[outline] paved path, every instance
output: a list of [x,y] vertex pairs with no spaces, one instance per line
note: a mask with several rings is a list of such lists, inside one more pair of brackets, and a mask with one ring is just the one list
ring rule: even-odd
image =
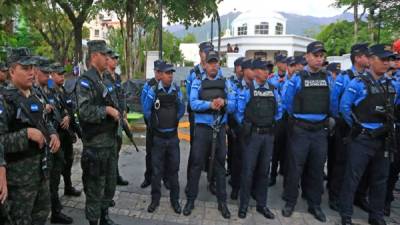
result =
[[[145,166],[144,138],[144,134],[136,134],[139,147],[142,151],[138,153],[129,145],[124,145],[120,157],[120,170],[124,178],[129,179],[130,185],[123,187],[119,185],[115,196],[116,206],[111,209],[111,216],[120,224],[126,225],[130,224],[141,225],[156,225],[161,224],[170,225],[179,224],[236,225],[242,224],[249,225],[263,224],[280,225],[306,225],[329,224],[339,224],[340,221],[337,213],[329,209],[327,202],[327,195],[325,191],[322,207],[328,217],[328,223],[320,223],[307,213],[307,204],[300,198],[296,207],[296,211],[291,218],[282,217],[280,211],[284,203],[280,198],[282,191],[282,179],[280,176],[276,185],[269,189],[269,195],[268,206],[272,209],[276,216],[276,220],[268,220],[264,218],[259,214],[255,212],[254,202],[251,202],[252,206],[246,219],[242,220],[237,217],[237,202],[229,200],[229,206],[232,216],[231,220],[224,220],[217,210],[216,198],[208,192],[206,186],[207,182],[205,174],[202,175],[200,183],[198,201],[196,201],[196,207],[191,216],[187,217],[175,214],[170,207],[168,198],[169,194],[167,190],[163,188],[161,204],[157,211],[153,214],[147,213],[147,207],[150,202],[150,187],[142,190],[139,186],[143,179],[143,174]],[[83,194],[80,198],[62,197],[62,202],[65,207],[64,212],[73,217],[76,225],[84,224],[88,224],[84,216],[84,205],[85,197]],[[182,208],[185,200],[184,189],[186,182],[186,169],[189,147],[187,141],[181,141],[181,161],[179,177],[180,181],[182,204]],[[79,143],[75,145],[76,153],[73,169],[73,183],[77,188],[82,189],[81,172],[79,160],[81,148]],[[400,224],[400,198],[398,195],[392,214],[392,218],[387,218],[388,224]],[[358,224],[367,224],[367,214],[355,207],[354,222]],[[230,193],[230,186],[227,184],[228,194]],[[59,195],[63,194],[62,187]]]

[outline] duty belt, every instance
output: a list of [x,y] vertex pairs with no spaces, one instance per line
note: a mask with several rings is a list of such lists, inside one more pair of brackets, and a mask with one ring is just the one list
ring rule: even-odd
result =
[[252,130],[253,133],[262,134],[272,134],[274,131],[273,127],[253,127]]
[[299,127],[305,130],[310,131],[318,131],[327,128],[327,120],[325,120],[318,122],[312,122],[296,119],[294,119],[294,125]]

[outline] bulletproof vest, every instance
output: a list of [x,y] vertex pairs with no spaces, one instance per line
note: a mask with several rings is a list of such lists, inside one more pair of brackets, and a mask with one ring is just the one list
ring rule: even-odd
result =
[[63,106],[62,108],[61,97],[56,91],[57,90],[51,90],[47,95],[48,103],[54,106],[54,110],[51,114],[51,116],[55,123],[55,128],[57,129],[60,124],[62,120]]
[[[92,69],[81,76],[78,82],[81,83],[84,79],[88,80],[91,84],[94,90],[94,99],[93,104],[99,106],[111,106],[111,102],[107,102],[108,94],[109,96],[109,91],[112,91],[112,87],[110,85],[106,86],[100,79],[96,77],[98,73]],[[114,119],[108,116],[99,123],[92,123],[84,121],[79,117],[79,122],[81,126],[83,132],[82,133],[84,139],[89,140],[95,136],[100,133],[113,132],[116,130],[118,123],[115,122]]]
[[261,127],[265,128],[273,126],[275,119],[274,120],[277,107],[277,104],[272,87],[268,85],[268,88],[263,88],[255,89],[254,85],[255,84],[251,83],[249,89],[251,98],[250,99],[246,106],[245,113],[245,118],[244,116],[245,121],[252,123],[253,126],[257,127]]
[[[18,90],[14,89],[12,90],[7,90],[4,96],[5,100],[11,107],[13,109],[10,115],[9,125],[9,132],[17,132],[28,127],[35,128],[37,124],[41,121],[45,120],[45,104],[32,90],[32,94],[27,99],[19,94]],[[13,153],[6,153],[5,158],[8,163],[13,162],[20,160],[24,158],[31,157],[40,154],[41,152],[37,143],[29,140],[29,148],[25,151]],[[32,122],[29,118],[21,108],[21,104],[29,111]]]
[[191,68],[190,74],[192,74],[194,72],[196,76],[195,77],[195,78],[200,79],[201,79],[201,72],[199,66],[200,68],[200,64],[198,65],[196,65],[192,70]]
[[329,114],[330,98],[330,94],[329,85],[327,77],[327,73],[325,71],[321,71],[315,74],[311,74],[306,71],[300,71],[299,75],[301,79],[301,90],[297,94],[294,99],[294,108],[293,112],[297,114]]
[[201,85],[200,95],[199,96],[201,100],[210,101],[217,98],[221,98],[226,99],[225,84],[225,79],[212,80],[204,79],[206,80],[202,80]]
[[178,93],[176,90],[170,93],[169,94],[156,88],[155,89],[155,103],[153,107],[152,106],[151,121],[152,127],[157,129],[161,129],[176,128],[178,124],[177,116],[178,112],[178,105],[177,103]]
[[367,90],[367,94],[366,98],[361,101],[357,106],[353,106],[353,111],[358,119],[362,123],[382,123],[386,122],[386,115],[388,108],[388,102],[391,106],[389,107],[394,107],[395,90],[389,80],[386,80],[386,84],[380,84],[371,80],[371,79],[364,75],[361,75],[359,79],[363,82]]
[[[199,92],[199,98],[200,100],[211,101],[215,99],[220,98],[226,99],[227,95],[225,91],[225,79],[221,79],[213,80],[204,79],[201,83],[201,89]],[[217,111],[210,109],[203,112],[197,112],[200,113],[204,113],[209,114],[214,113]]]

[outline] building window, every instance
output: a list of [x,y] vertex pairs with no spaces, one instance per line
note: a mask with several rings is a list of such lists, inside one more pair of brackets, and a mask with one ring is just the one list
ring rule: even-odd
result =
[[94,33],[95,38],[96,37],[99,37],[99,34],[100,32],[97,28]]
[[266,22],[261,22],[259,25],[255,25],[255,34],[268,35],[269,33],[269,24]]
[[238,33],[239,37],[241,35],[247,35],[247,24],[244,24],[240,27],[238,27]]
[[283,33],[283,25],[281,23],[277,23],[276,25],[275,32],[276,35],[282,35]]

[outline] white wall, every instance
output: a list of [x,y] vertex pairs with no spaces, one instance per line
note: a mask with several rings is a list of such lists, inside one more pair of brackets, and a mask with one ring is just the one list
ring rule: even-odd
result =
[[351,68],[352,65],[350,57],[350,54],[346,54],[342,56],[333,56],[327,57],[327,61],[330,63],[336,62],[334,63],[339,63],[341,64],[341,68],[342,70],[346,70],[350,68]]

